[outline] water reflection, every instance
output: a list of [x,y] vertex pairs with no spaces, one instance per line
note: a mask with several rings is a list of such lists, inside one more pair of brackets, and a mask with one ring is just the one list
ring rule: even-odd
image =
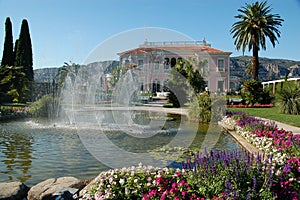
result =
[[29,172],[32,162],[32,142],[33,138],[29,136],[25,136],[21,134],[16,133],[12,133],[5,130],[0,131],[0,152],[1,162],[4,163],[6,167],[1,167],[1,173],[6,174],[7,176],[7,180],[14,181],[13,174],[17,175],[16,179],[22,182],[26,182],[31,176]]
[[[106,170],[110,168],[93,157],[83,144],[81,139],[78,134],[77,130],[70,126],[56,124],[42,123],[28,120],[0,124],[0,182],[17,180],[25,183],[30,186],[46,179],[64,176],[73,176],[82,179],[94,178],[100,171]],[[179,126],[181,117],[177,115],[154,114],[149,112],[139,112],[134,113],[133,120],[134,124],[149,125],[151,120],[163,121],[162,123],[158,123],[161,128],[161,132],[148,138],[138,138],[121,131],[109,131],[105,132],[110,141],[123,150],[130,152],[146,152],[152,149],[159,148],[169,143],[173,137],[178,137],[183,146],[189,142],[186,141],[193,141],[191,147],[198,150],[208,147],[213,146],[218,149],[235,149],[240,147],[229,137],[221,133],[217,125],[210,127],[206,124],[199,124],[184,122],[182,126]],[[107,159],[115,159],[121,166],[127,158],[116,155],[109,149],[99,152]],[[112,120],[108,113],[102,114],[102,123],[101,128],[107,129]],[[92,136],[93,130],[98,138],[99,134],[104,133],[93,129],[88,118],[82,118],[88,122],[87,131]],[[97,150],[97,146],[93,146],[94,150]],[[197,134],[191,134],[197,130]],[[179,132],[183,132],[183,134],[176,134]],[[98,142],[92,138],[93,142]]]

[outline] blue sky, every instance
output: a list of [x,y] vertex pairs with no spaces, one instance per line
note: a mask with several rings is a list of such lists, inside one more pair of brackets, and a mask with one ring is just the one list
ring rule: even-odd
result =
[[[200,0],[111,0],[29,0],[25,1],[13,0],[0,0],[0,54],[2,58],[4,35],[4,26],[6,17],[10,17],[13,25],[13,34],[14,40],[18,38],[22,19],[28,19],[33,48],[34,58],[34,69],[45,67],[58,67],[69,61],[81,64],[86,62],[88,57],[104,42],[112,39],[125,32],[129,33],[133,30],[144,30],[142,38],[132,37],[142,44],[144,37],[151,41],[151,31],[148,32],[147,27],[156,27],[177,32],[195,40],[201,40],[205,37],[208,42],[215,48],[232,52],[232,56],[237,56],[242,55],[242,51],[236,51],[230,31],[231,26],[237,20],[233,17],[238,13],[237,10],[246,3],[251,3],[255,1],[233,0],[212,0],[208,1]],[[277,13],[285,20],[281,29],[281,36],[278,43],[274,49],[268,41],[267,45],[267,51],[260,51],[260,56],[263,57],[288,59],[300,61],[300,28],[299,24],[300,14],[300,0],[269,0],[268,2],[273,9],[271,13]],[[174,38],[165,36],[163,38],[172,40]],[[124,42],[120,42],[117,46],[122,46]],[[246,55],[251,55],[251,53],[246,52]]]

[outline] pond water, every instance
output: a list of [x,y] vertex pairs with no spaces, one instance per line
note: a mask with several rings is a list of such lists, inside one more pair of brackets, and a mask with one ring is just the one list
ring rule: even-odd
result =
[[[127,133],[133,130],[141,130],[130,127],[118,126],[119,129],[112,125],[114,120],[110,117],[102,119],[102,123],[94,127],[90,124],[81,128],[70,125],[64,125],[47,121],[32,119],[0,123],[0,182],[9,181],[20,181],[25,183],[30,186],[49,178],[65,176],[72,176],[82,179],[87,179],[95,177],[101,171],[109,169],[113,165],[109,165],[110,161],[106,160],[112,160],[120,166],[128,166],[128,163],[137,164],[128,157],[115,152],[112,148],[106,146],[99,138],[104,136],[109,142],[123,151],[136,155],[140,154],[149,156],[154,162],[160,159],[156,156],[148,153],[156,149],[162,148],[167,145],[177,138],[176,146],[191,147],[192,149],[202,151],[205,147],[217,149],[239,149],[240,147],[230,136],[223,134],[217,125],[189,123],[180,115],[155,113],[135,111],[133,119],[134,124],[144,125],[149,123],[155,121],[154,125],[142,127],[143,136],[131,135]],[[154,135],[150,127],[159,124],[159,129]],[[180,167],[179,162],[171,162],[170,167]],[[98,145],[86,145],[94,141]],[[100,158],[96,156],[95,151],[101,154]],[[151,137],[143,137],[148,134],[153,134]],[[105,116],[111,116],[107,110]],[[149,157],[147,161],[141,160],[142,163],[149,162]],[[97,126],[103,130],[99,132]]]

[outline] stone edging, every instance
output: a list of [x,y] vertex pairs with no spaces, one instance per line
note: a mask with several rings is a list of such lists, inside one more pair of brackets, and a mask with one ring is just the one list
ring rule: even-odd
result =
[[251,153],[254,153],[256,155],[258,154],[263,155],[264,153],[264,152],[260,150],[251,144],[243,137],[234,130],[229,129],[225,124],[219,121],[218,124],[224,130],[234,138],[244,149]]
[[78,199],[80,191],[84,188],[90,183],[92,179],[88,180],[80,180],[74,177],[62,177],[58,178],[51,178],[41,182],[31,187],[31,188],[20,182],[6,182],[0,183],[0,200],[58,200],[56,199],[71,200]]

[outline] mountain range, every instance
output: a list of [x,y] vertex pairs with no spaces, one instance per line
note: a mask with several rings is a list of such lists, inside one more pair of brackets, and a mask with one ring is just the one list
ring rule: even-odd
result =
[[[273,59],[261,57],[259,60],[260,67],[259,68],[259,80],[264,81],[266,81],[280,79],[287,77],[300,77],[300,61],[296,61],[284,59]],[[234,76],[242,81],[251,78],[251,74],[247,74],[247,67],[251,62],[252,57],[250,56],[240,56],[238,57],[231,57],[230,60],[230,76]]]
[[[273,59],[261,57],[259,60],[260,64],[259,75],[259,80],[264,81],[279,79],[286,77],[286,76],[291,77],[300,77],[300,61],[296,61],[284,59]],[[230,76],[241,81],[251,78],[251,74],[247,74],[247,67],[251,61],[252,57],[248,56],[240,56],[236,57],[230,57]],[[34,70],[34,78],[35,82],[51,82],[58,72],[59,67],[55,67],[51,68],[42,68]],[[101,62],[96,62],[88,64],[87,67],[91,67],[107,63],[108,62],[112,62],[109,66],[106,71],[111,71],[115,67],[119,65],[119,61],[105,61]]]

